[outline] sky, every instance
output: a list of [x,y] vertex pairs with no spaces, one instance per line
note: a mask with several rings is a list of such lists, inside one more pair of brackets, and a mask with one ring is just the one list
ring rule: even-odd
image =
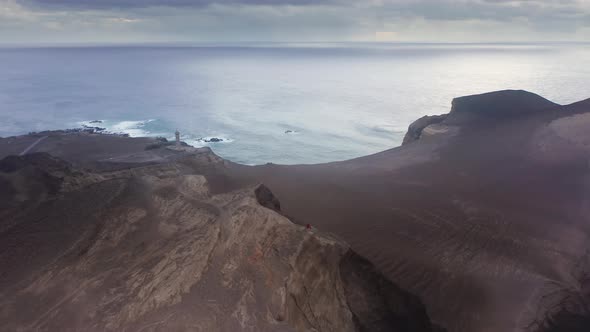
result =
[[500,42],[576,41],[590,42],[590,0],[0,0],[0,44],[63,44],[199,42],[344,42],[348,41],[371,42]]

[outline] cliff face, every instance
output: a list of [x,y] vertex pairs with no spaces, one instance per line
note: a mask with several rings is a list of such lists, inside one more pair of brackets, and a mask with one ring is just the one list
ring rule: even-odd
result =
[[531,116],[556,108],[558,105],[538,95],[522,90],[504,90],[489,93],[453,98],[451,110],[448,114],[429,116],[425,116],[417,120],[410,125],[402,143],[404,145],[428,136],[441,134],[456,135],[461,127],[480,126],[490,126],[496,123],[525,116]]
[[452,102],[452,107],[448,116],[445,120],[445,124],[452,125],[465,124],[473,121],[482,120],[487,122],[529,115],[551,109],[560,106],[540,96],[533,93],[521,90],[505,90],[476,95],[455,98]]
[[443,115],[425,116],[417,120],[410,125],[407,132],[404,137],[402,145],[405,145],[420,139],[422,135],[425,128],[434,125],[439,124],[446,119],[447,115]]
[[2,331],[30,330],[47,331],[69,330],[82,331],[369,331],[434,331],[421,300],[386,280],[368,261],[361,258],[342,240],[295,224],[280,214],[280,203],[267,187],[251,186],[217,195],[211,193],[206,179],[195,170],[220,161],[212,155],[190,154],[174,162],[96,174],[77,170],[67,163],[46,154],[36,154],[23,157],[9,157],[0,162],[2,214],[0,234],[0,318]]

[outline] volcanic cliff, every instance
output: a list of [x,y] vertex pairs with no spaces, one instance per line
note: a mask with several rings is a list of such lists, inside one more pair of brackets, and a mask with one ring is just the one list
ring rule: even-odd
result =
[[119,166],[119,170],[98,172],[78,169],[69,163],[45,153],[6,157],[0,164],[0,209],[0,318],[2,331],[364,331],[435,331],[420,300],[383,277],[368,261],[358,255],[343,241],[335,236],[296,225],[281,214],[279,200],[262,184],[220,194],[211,194],[206,178],[195,171],[201,167],[223,167],[224,162],[206,149],[190,149],[172,162]]

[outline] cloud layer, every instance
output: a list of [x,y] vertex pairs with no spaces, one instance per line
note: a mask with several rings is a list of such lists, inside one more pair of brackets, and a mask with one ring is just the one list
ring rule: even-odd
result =
[[463,42],[484,41],[590,41],[590,0],[329,0],[0,0],[0,43],[106,42],[223,41],[372,41],[382,36],[401,41]]
[[224,4],[261,5],[306,5],[322,3],[330,3],[334,1],[324,0],[320,1],[314,0],[25,0],[24,2],[44,6],[53,6],[65,8],[85,8],[89,9],[124,8],[141,8],[158,6],[163,7],[203,7],[215,4]]

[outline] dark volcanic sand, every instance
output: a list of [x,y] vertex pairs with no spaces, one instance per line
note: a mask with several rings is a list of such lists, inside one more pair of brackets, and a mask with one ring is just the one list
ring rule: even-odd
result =
[[[564,106],[553,105],[539,97],[529,96],[532,101],[508,114],[476,117],[465,122],[456,136],[441,134],[371,156],[343,162],[306,166],[274,166],[245,167],[234,165],[227,174],[237,182],[253,178],[268,185],[280,200],[284,212],[299,223],[310,223],[319,228],[340,235],[360,253],[376,264],[389,278],[422,298],[434,320],[452,331],[522,331],[536,319],[537,311],[543,312],[560,300],[559,296],[542,301],[542,297],[558,289],[580,289],[580,276],[587,271],[590,228],[590,101]],[[485,96],[485,102],[500,107],[507,104],[505,92]]]
[[[282,211],[297,223],[307,224],[342,237],[358,252],[369,259],[396,284],[421,297],[433,321],[453,332],[524,331],[535,328],[533,323],[561,301],[566,292],[578,294],[582,289],[580,275],[589,271],[587,255],[590,244],[590,100],[566,106],[555,105],[537,96],[520,91],[513,91],[455,100],[449,121],[426,128],[418,141],[370,156],[328,164],[291,166],[269,165],[251,167],[225,162],[199,170],[207,177],[213,193],[223,193],[255,183],[264,183],[278,197]],[[143,151],[152,140],[80,134],[74,135],[51,136],[34,148],[35,152],[44,151],[89,169],[100,170],[125,168],[138,158],[144,164],[174,161],[175,154],[163,149]],[[17,153],[35,140],[30,137],[19,137],[8,143],[6,139],[0,140],[0,156]]]

